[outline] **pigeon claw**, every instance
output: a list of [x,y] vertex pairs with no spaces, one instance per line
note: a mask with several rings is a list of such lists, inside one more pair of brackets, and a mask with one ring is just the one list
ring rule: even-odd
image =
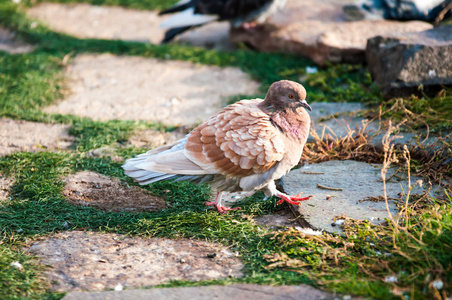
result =
[[280,199],[277,203],[278,205],[284,203],[282,202],[286,202],[293,205],[298,205],[302,204],[300,202],[302,201],[309,200],[309,199],[314,196],[312,195],[305,197],[300,197],[301,194],[299,194],[295,196],[290,196],[282,194],[276,196],[280,198]]
[[213,202],[205,202],[205,205],[210,206],[214,205],[217,210],[220,214],[226,213],[227,211],[236,210],[240,209],[240,207],[231,208],[222,206],[223,205],[217,205],[216,201],[211,201]]

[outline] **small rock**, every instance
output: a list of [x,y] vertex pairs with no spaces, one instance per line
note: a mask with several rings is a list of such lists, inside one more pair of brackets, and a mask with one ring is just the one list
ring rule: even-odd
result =
[[442,280],[438,279],[439,280],[436,280],[432,282],[432,286],[439,290],[441,290],[443,288],[444,284]]
[[122,291],[124,287],[122,284],[118,284],[114,287],[114,291],[118,291],[116,292],[121,291]]
[[[410,96],[412,94],[422,95],[424,93],[433,96],[441,89],[443,85],[452,85],[452,60],[450,56],[452,52],[452,25],[445,25],[426,31],[411,33],[403,33],[378,36],[368,40],[366,53],[369,70],[375,82],[381,89],[384,94],[388,97]],[[417,89],[421,85],[423,86],[423,90]]]
[[336,220],[330,225],[335,226],[342,226],[344,224],[345,220],[343,219],[340,219]]
[[297,230],[302,233],[306,235],[310,235],[315,236],[322,235],[322,231],[314,230],[311,228],[306,228],[296,227]]
[[17,261],[15,261],[11,263],[10,266],[12,267],[20,270],[24,268],[23,267],[22,264]]
[[388,283],[396,283],[398,280],[396,276],[388,276],[384,278],[384,281]]

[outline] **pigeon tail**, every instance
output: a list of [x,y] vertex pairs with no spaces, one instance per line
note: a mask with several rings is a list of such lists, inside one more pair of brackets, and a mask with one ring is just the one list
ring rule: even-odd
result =
[[165,33],[164,39],[160,42],[163,44],[168,43],[171,41],[178,35],[197,26],[187,26],[183,27],[178,27],[170,29],[167,31]]
[[207,15],[195,14],[194,10],[195,9],[191,7],[183,11],[172,16],[164,22],[160,24],[160,28],[172,28],[192,26],[201,25],[211,22],[218,19],[218,16],[212,15]]

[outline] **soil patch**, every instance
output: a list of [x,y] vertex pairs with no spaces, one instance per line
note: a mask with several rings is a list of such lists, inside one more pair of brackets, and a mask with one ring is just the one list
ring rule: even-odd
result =
[[13,179],[1,176],[0,177],[0,202],[1,202],[8,199],[8,197],[10,190],[12,187],[14,183],[14,181]]
[[25,53],[33,51],[33,46],[24,42],[16,37],[14,32],[0,26],[0,51],[5,51],[12,54],[23,53]]
[[24,151],[35,152],[48,150],[65,149],[72,145],[73,137],[68,134],[69,125],[59,124],[48,124],[31,122],[20,120],[15,120],[4,118],[0,118],[0,156],[10,154],[19,151]]
[[238,94],[256,94],[259,85],[238,68],[209,66],[180,61],[161,60],[149,58],[120,56],[116,56],[109,54],[101,55],[80,55],[76,57],[67,69],[67,76],[71,79],[68,87],[73,93],[57,105],[49,106],[45,111],[53,113],[70,114],[89,117],[96,120],[111,120],[115,119],[130,120],[145,120],[164,123],[170,125],[192,125],[203,121],[217,112],[225,105],[229,97]]
[[94,172],[84,171],[69,175],[65,180],[66,184],[63,190],[63,194],[70,204],[96,207],[102,210],[113,212],[129,211],[133,212],[156,211],[165,208],[165,201],[161,198],[152,195],[147,191],[135,186],[128,187],[117,179],[108,177]]
[[63,232],[34,243],[27,251],[40,257],[42,263],[53,267],[45,273],[50,282],[54,291],[79,291],[86,290],[97,291],[114,288],[119,285],[126,287],[139,287],[150,286],[165,283],[171,280],[180,280],[197,281],[242,276],[241,270],[243,266],[239,259],[231,252],[221,245],[188,239],[174,240],[153,238],[147,239],[114,234],[105,234],[90,232],[75,231],[71,232]]

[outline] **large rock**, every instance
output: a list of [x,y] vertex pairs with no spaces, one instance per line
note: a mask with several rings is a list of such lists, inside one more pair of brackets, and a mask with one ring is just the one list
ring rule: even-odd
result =
[[365,20],[348,22],[342,8],[350,1],[332,0],[305,0],[301,1],[293,0],[288,0],[285,8],[272,16],[262,25],[251,29],[239,28],[231,31],[231,39],[236,42],[244,42],[259,50],[269,52],[282,52],[298,54],[309,57],[317,63],[323,65],[327,61],[335,63],[345,62],[352,63],[364,62],[367,39],[380,35],[401,32],[414,32],[426,30],[432,28],[430,24],[418,21],[406,22],[401,22],[385,20]]
[[[299,169],[293,170],[282,179],[283,190],[287,193],[293,195],[303,192],[302,196],[314,195],[314,197],[300,205],[295,207],[298,211],[312,227],[330,232],[342,232],[341,228],[334,223],[335,218],[341,218],[348,217],[361,220],[368,220],[374,223],[378,223],[389,217],[385,202],[382,197],[384,195],[381,177],[381,165],[373,165],[363,162],[346,160],[344,161],[329,161],[321,163],[307,165]],[[397,213],[396,205],[397,199],[401,199],[399,193],[408,191],[408,180],[403,178],[400,172],[386,183],[386,187],[389,200],[389,209],[394,217]],[[422,194],[427,187],[422,188],[417,185],[412,189],[411,194]],[[387,179],[397,170],[389,169]],[[419,179],[412,176],[411,181],[412,186]]]
[[448,25],[421,32],[400,34],[389,36],[379,36],[368,40],[366,55],[369,69],[372,76],[376,83],[387,97],[409,95],[412,93],[421,93],[418,88],[421,84],[424,88],[423,91],[429,94],[433,94],[441,88],[441,85],[452,85],[452,25]]

